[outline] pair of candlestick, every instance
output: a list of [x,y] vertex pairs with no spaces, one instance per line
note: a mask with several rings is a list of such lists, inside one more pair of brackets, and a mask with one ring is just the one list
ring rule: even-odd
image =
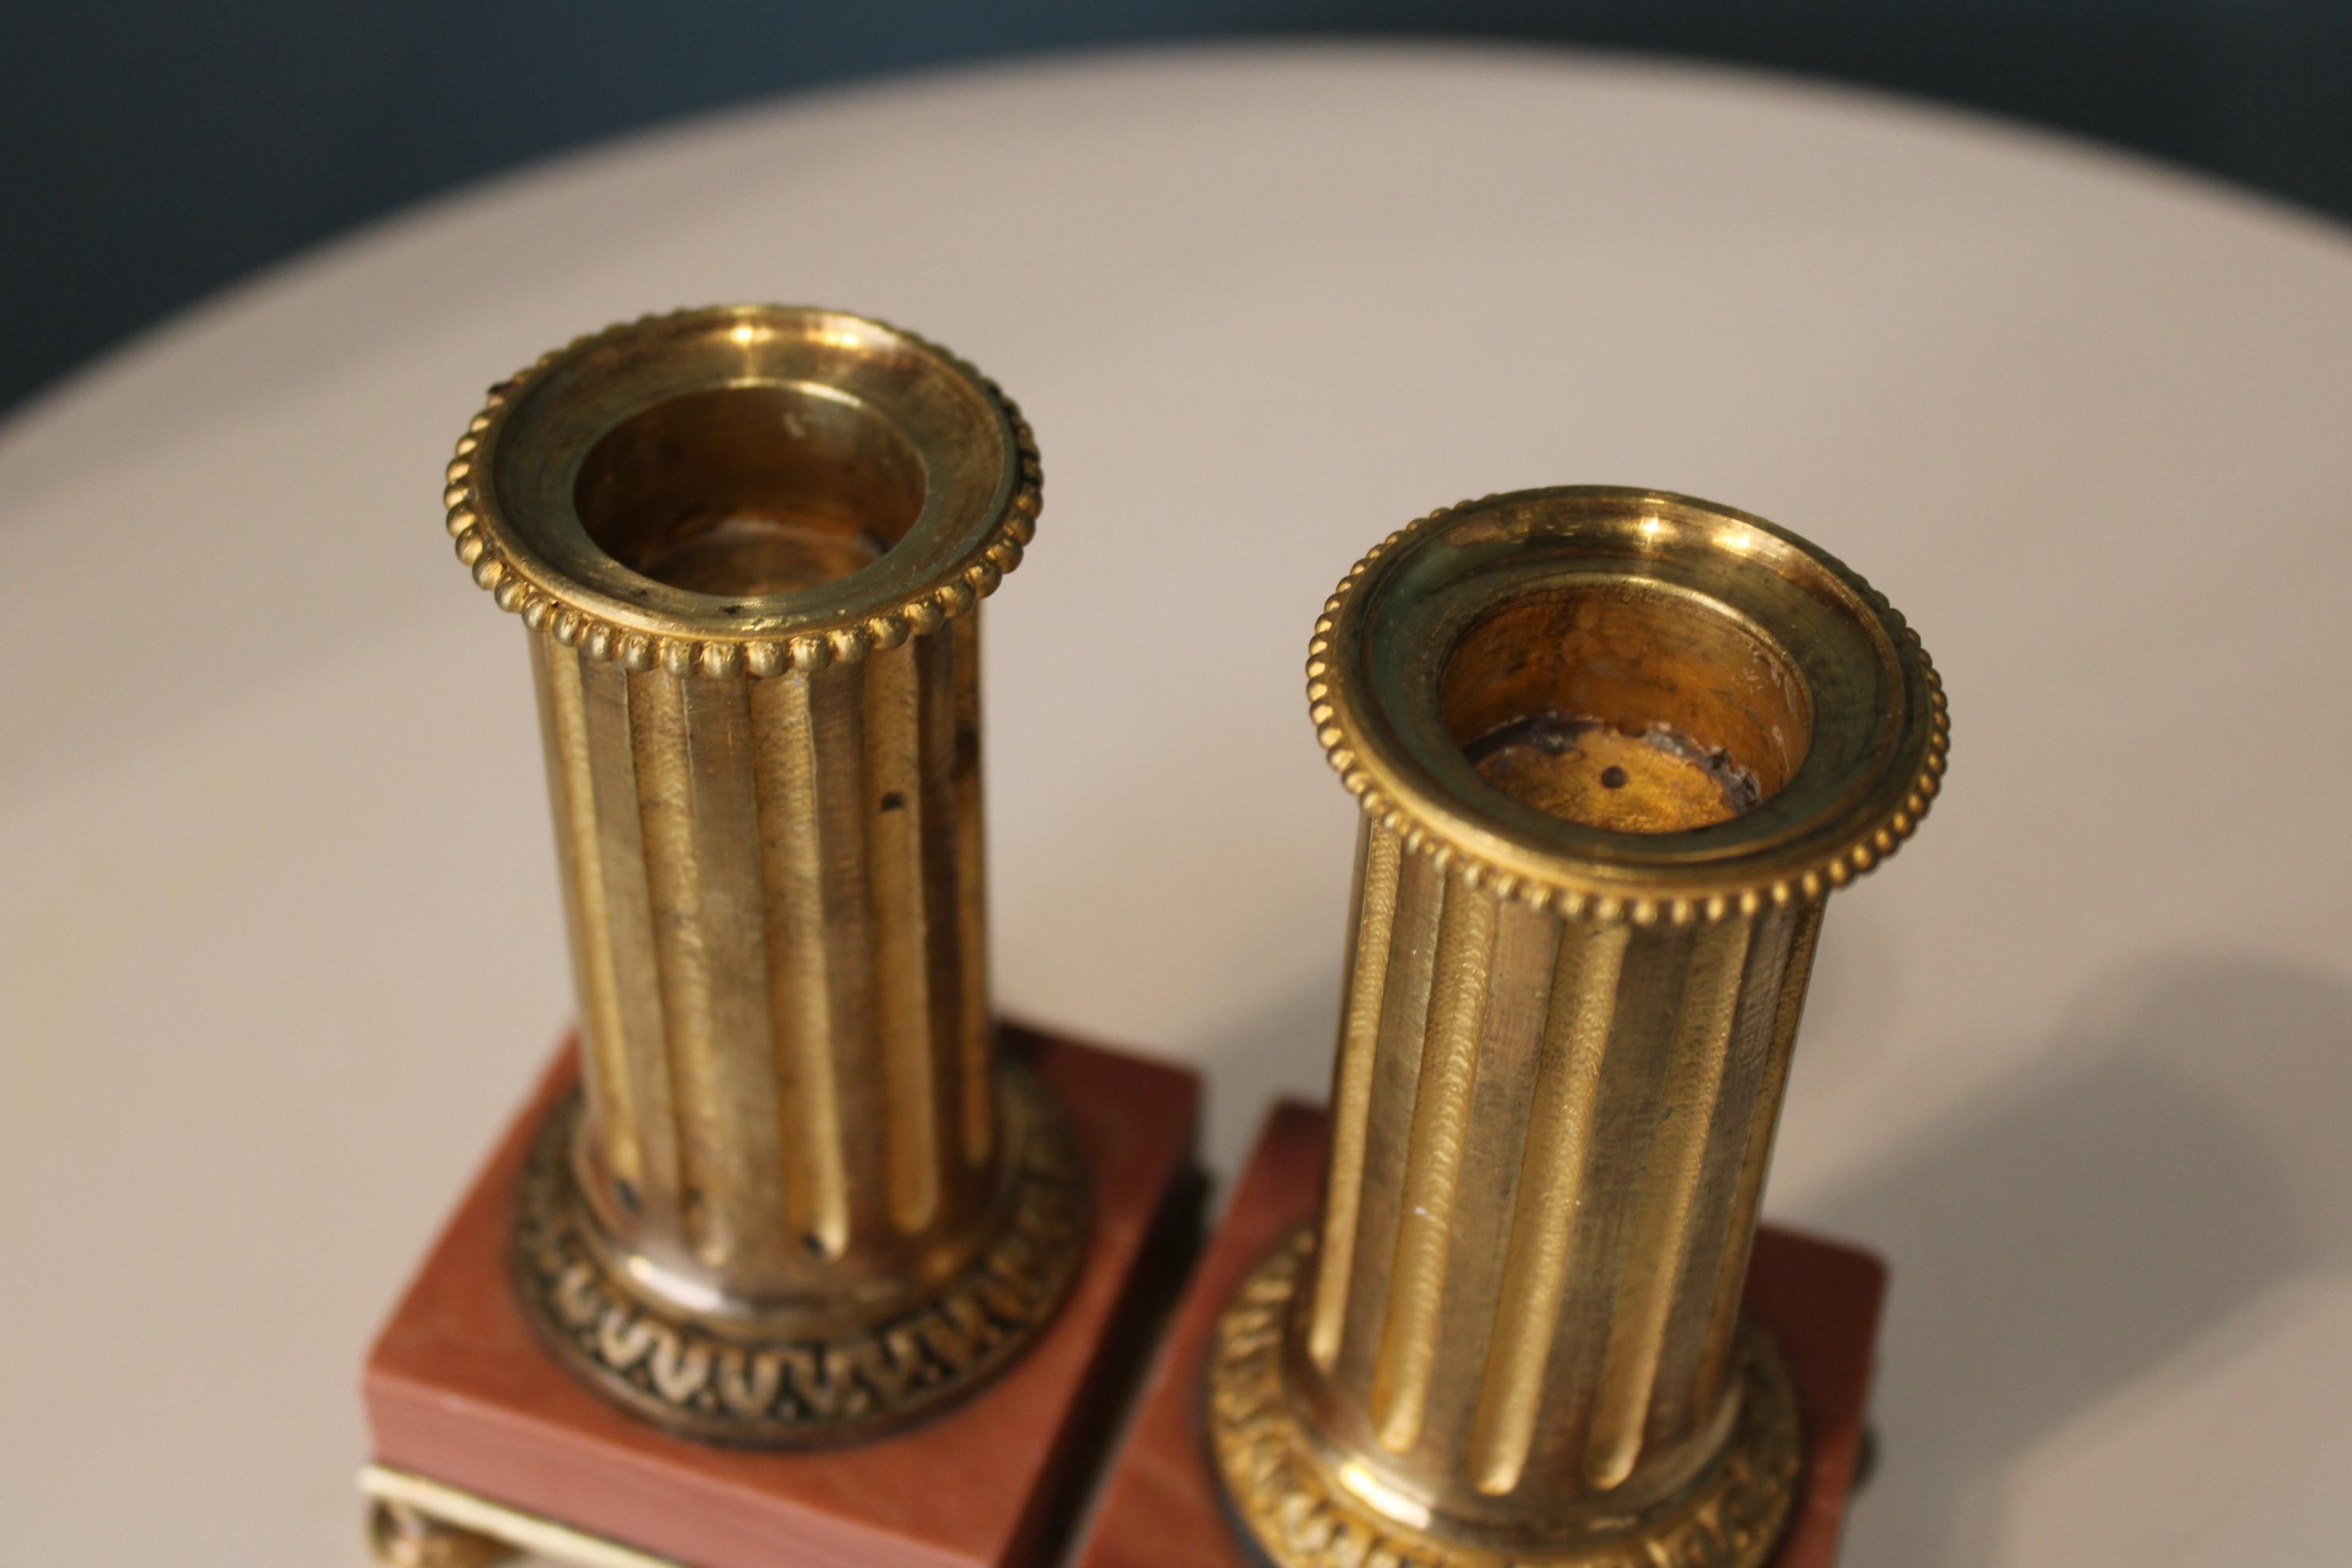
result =
[[[1323,607],[1307,649],[1307,700],[1328,757],[1363,812],[1319,1216],[1258,1262],[1223,1311],[1200,1374],[1201,1447],[1243,1542],[1281,1566],[1765,1561],[1800,1489],[1799,1404],[1779,1351],[1739,1310],[1767,1163],[1825,896],[1893,851],[1926,812],[1945,763],[1945,701],[1920,645],[1883,597],[1823,552],[1756,517],[1658,491],[1574,487],[1497,496],[1429,515],[1374,547]],[[581,1020],[577,1093],[558,1085],[519,1135],[500,1197],[519,1313],[572,1378],[648,1429],[640,1449],[819,1451],[835,1468],[985,1406],[1055,1324],[1097,1239],[1085,1112],[1025,1054],[1001,1049],[988,994],[980,791],[979,609],[1029,545],[1042,502],[1037,449],[1013,405],[967,364],[902,330],[824,310],[726,307],[649,319],[580,340],[495,389],[448,467],[447,517],[461,561],[530,633]],[[414,1460],[373,1470],[378,1550],[394,1563],[457,1562],[497,1539],[607,1562],[721,1561],[730,1552],[556,1518],[561,1486],[518,1500],[438,1484]]]

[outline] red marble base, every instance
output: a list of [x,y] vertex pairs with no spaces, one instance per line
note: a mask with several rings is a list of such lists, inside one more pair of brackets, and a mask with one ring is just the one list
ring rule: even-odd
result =
[[1182,1258],[1199,1191],[1192,1153],[1200,1081],[1184,1069],[1008,1026],[1006,1048],[1028,1054],[1072,1114],[1093,1182],[1089,1251],[1070,1296],[1038,1343],[972,1399],[905,1433],[842,1449],[800,1454],[730,1450],[670,1437],[625,1414],[573,1380],[542,1348],[519,1306],[509,1258],[515,1182],[533,1129],[577,1074],[568,1045],[467,1195],[382,1333],[365,1366],[363,1390],[375,1460],[696,1568],[777,1568],[803,1564],[975,1568],[1030,1563],[1050,1549],[1098,1448],[1123,1369],[1142,1361],[1139,1324],[1152,1315],[1154,1287],[1172,1295],[1170,1259]]
[[[1079,1568],[1254,1568],[1255,1555],[1235,1534],[1208,1462],[1201,1420],[1202,1358],[1217,1316],[1248,1270],[1281,1238],[1317,1213],[1327,1132],[1324,1111],[1286,1102],[1275,1110],[1181,1301],[1122,1450],[1115,1458]],[[1767,1226],[1759,1234],[1748,1279],[1746,1310],[1777,1337],[1799,1391],[1809,1449],[1803,1491],[1774,1568],[1828,1568],[1833,1561],[1861,1448],[1868,1384],[1886,1275],[1878,1259],[1842,1245]]]

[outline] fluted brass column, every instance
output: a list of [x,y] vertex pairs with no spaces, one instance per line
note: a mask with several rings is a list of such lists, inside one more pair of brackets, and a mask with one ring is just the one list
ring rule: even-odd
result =
[[1944,697],[1917,640],[1884,600],[1838,562],[1761,520],[1685,498],[1639,490],[1567,489],[1499,496],[1427,517],[1376,549],[1343,583],[1317,625],[1307,668],[1312,712],[1332,763],[1365,807],[1321,1222],[1260,1268],[1221,1321],[1211,1369],[1213,1446],[1239,1516],[1279,1565],[1758,1563],[1787,1520],[1802,1457],[1794,1395],[1771,1342],[1738,1318],[1741,1286],[1825,895],[1892,852],[1928,808],[1948,752]]
[[552,1121],[525,1176],[517,1249],[525,1300],[555,1348],[598,1388],[662,1425],[723,1442],[792,1445],[836,1440],[892,1426],[972,1387],[1034,1335],[1066,1286],[1080,1240],[1078,1180],[1064,1122],[1037,1085],[997,1060],[986,981],[977,710],[979,602],[1019,560],[1039,509],[1039,468],[1025,424],[992,384],[942,351],[887,326],[833,311],[747,306],[652,318],[579,341],[495,390],[450,465],[449,520],[461,560],[529,631],[580,1006],[584,1105]]

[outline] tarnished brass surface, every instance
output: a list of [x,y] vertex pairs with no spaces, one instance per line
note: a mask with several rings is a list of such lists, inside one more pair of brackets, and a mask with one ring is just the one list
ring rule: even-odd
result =
[[1225,1316],[1211,1367],[1211,1441],[1237,1513],[1283,1568],[1380,1561],[1428,1564],[1760,1563],[1785,1523],[1801,1458],[1792,1404],[1769,1342],[1739,1323],[1738,1298],[1825,895],[1892,852],[1928,808],[1948,749],[1943,694],[1919,643],[1885,600],[1835,560],[1761,520],[1676,495],[1585,487],[1502,495],[1430,516],[1389,540],[1348,575],[1316,626],[1307,668],[1311,710],[1332,763],[1365,807],[1322,1217],[1290,1262],[1269,1261]]
[[569,1157],[576,1143],[577,1099],[546,1123],[520,1182],[516,1247],[522,1290],[562,1360],[644,1415],[674,1430],[719,1442],[740,1442],[747,1426],[790,1429],[821,1423],[830,1436],[845,1439],[900,1425],[927,1406],[950,1400],[1017,1353],[1069,1286],[1084,1214],[1082,1169],[1068,1131],[1034,1074],[1017,1071],[1009,1078],[1004,1129],[1018,1160],[984,1230],[986,1244],[972,1264],[887,1319],[796,1334],[786,1326],[755,1339],[652,1306],[626,1289],[608,1245],[577,1199]]
[[1590,1532],[1585,1539],[1529,1546],[1508,1531],[1480,1531],[1405,1499],[1359,1495],[1373,1480],[1314,1427],[1286,1388],[1284,1338],[1313,1257],[1314,1235],[1302,1230],[1255,1269],[1217,1322],[1208,1366],[1213,1397],[1211,1427],[1218,1465],[1240,1515],[1260,1534],[1277,1563],[1388,1564],[1395,1568],[1506,1568],[1528,1561],[1562,1568],[1654,1568],[1654,1563],[1712,1564],[1747,1561],[1769,1550],[1781,1528],[1802,1463],[1796,1391],[1769,1335],[1746,1324],[1734,1349],[1735,1419],[1727,1439],[1665,1510],[1654,1510],[1642,1531]]
[[[949,353],[887,325],[823,310],[732,306],[647,319],[581,340],[494,390],[449,465],[448,519],[461,561],[525,625],[538,690],[582,1024],[585,1107],[556,1189],[524,1233],[578,1244],[555,1271],[535,1243],[519,1261],[534,1317],[592,1382],[649,1417],[714,1440],[793,1447],[884,1429],[968,1389],[1032,1338],[1058,1300],[1082,1240],[1080,1192],[1057,1110],[1041,1090],[1012,1094],[995,1054],[984,955],[978,710],[978,604],[1018,562],[1040,506],[1040,472],[1027,426],[994,386]],[[1040,1173],[1059,1162],[1051,1239],[1037,1225]],[[1017,1289],[1000,1277],[1009,1254],[1022,1258]]]

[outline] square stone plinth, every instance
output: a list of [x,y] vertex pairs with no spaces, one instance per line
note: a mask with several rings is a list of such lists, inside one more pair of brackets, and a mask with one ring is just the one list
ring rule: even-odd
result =
[[[1236,1534],[1211,1468],[1202,1424],[1203,1362],[1216,1320],[1247,1273],[1286,1235],[1315,1218],[1318,1206],[1328,1118],[1318,1108],[1286,1102],[1276,1108],[1186,1289],[1078,1559],[1080,1568],[1261,1568],[1258,1557]],[[1866,1398],[1887,1271],[1877,1258],[1851,1247],[1767,1226],[1758,1235],[1747,1287],[1746,1311],[1776,1337],[1799,1393],[1808,1451],[1803,1486],[1773,1568],[1831,1568],[1861,1452]]]
[[510,1256],[516,1184],[534,1130],[576,1079],[574,1050],[567,1045],[459,1207],[373,1347],[362,1383],[375,1458],[370,1480],[416,1479],[461,1500],[695,1568],[978,1568],[1031,1563],[1051,1547],[1097,1458],[1124,1373],[1150,1353],[1140,1336],[1179,1281],[1200,1192],[1193,1154],[1200,1081],[1184,1068],[1007,1026],[1003,1047],[1032,1061],[1071,1115],[1091,1182],[1089,1247],[1069,1296],[1039,1340],[1005,1372],[960,1405],[901,1434],[839,1448],[797,1453],[731,1450],[668,1436],[634,1418],[574,1380],[541,1345],[519,1304]]

